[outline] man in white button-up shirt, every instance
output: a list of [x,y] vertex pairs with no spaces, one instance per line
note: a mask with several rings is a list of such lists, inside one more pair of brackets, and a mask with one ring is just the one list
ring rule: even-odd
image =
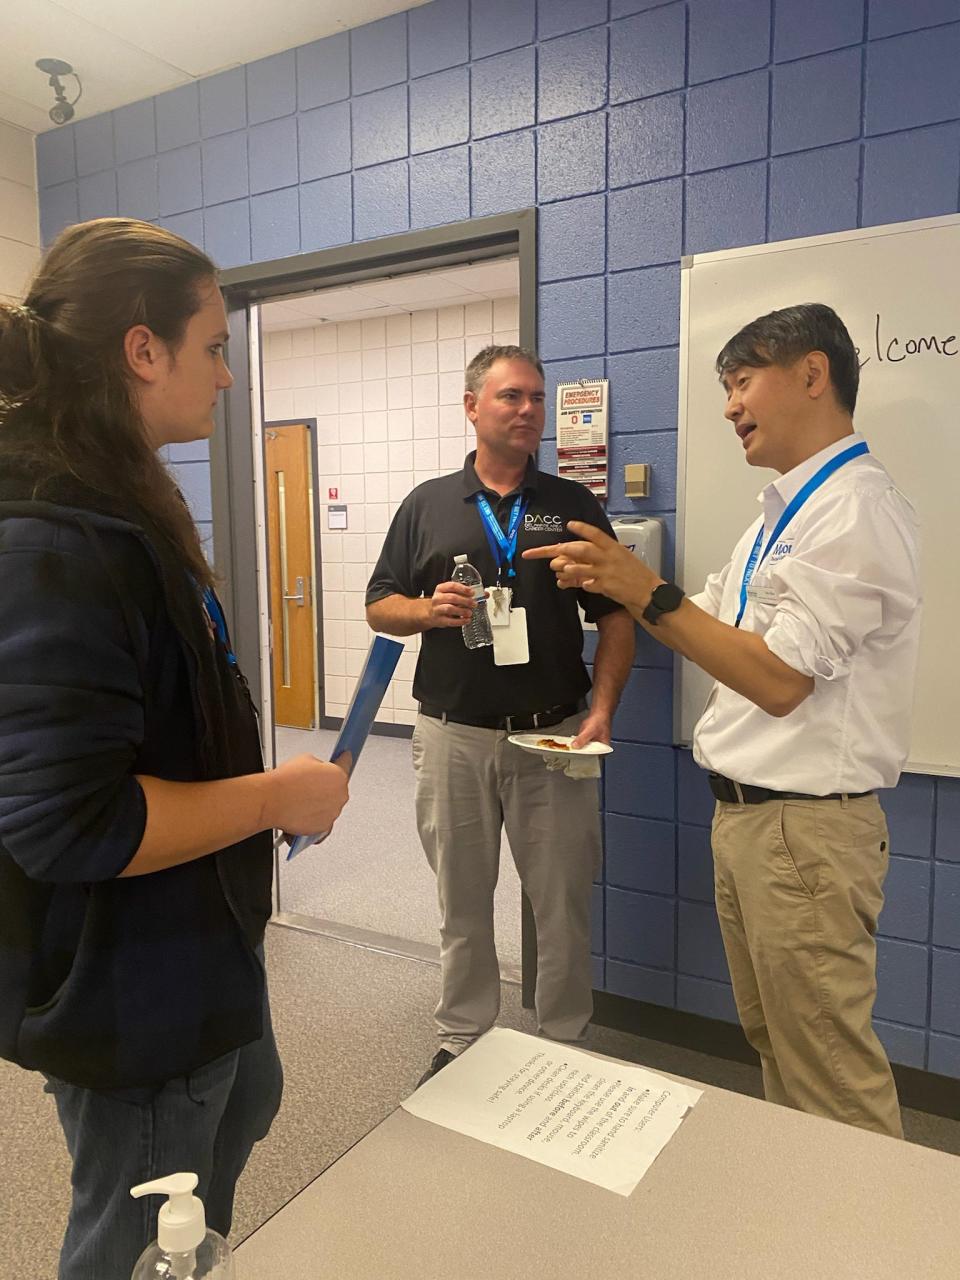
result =
[[913,509],[852,427],[860,368],[847,328],[829,307],[814,303],[774,312],[743,328],[721,351],[716,366],[728,398],[725,415],[734,425],[748,463],[780,473],[760,494],[763,512],[739,541],[728,564],[692,599],[654,574],[615,541],[585,525],[568,526],[581,540],[524,554],[551,557],[560,586],[583,586],[622,602],[653,636],[698,664],[717,679],[694,735],[694,757],[709,773],[717,803],[712,832],[717,906],[738,1009],[747,1036],[760,1055],[767,1099],[894,1136],[902,1134],[893,1074],[871,1022],[876,989],[875,931],[889,855],[886,823],[873,789],[895,785],[907,756],[920,618],[917,521]]

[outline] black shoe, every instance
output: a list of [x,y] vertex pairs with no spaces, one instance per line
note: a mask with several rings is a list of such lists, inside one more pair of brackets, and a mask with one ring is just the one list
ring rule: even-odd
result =
[[444,1049],[440,1049],[435,1055],[432,1060],[430,1066],[422,1076],[418,1082],[417,1089],[451,1062],[455,1059],[456,1055]]

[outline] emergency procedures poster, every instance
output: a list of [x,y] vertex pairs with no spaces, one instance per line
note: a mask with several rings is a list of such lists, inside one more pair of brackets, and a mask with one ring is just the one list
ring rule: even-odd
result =
[[561,477],[579,481],[599,498],[606,498],[608,490],[608,413],[609,382],[606,378],[558,384],[556,409],[558,473]]

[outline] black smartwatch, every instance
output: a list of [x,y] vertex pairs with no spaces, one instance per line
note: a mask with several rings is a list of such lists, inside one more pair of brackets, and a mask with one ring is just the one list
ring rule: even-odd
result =
[[653,591],[650,602],[643,612],[642,618],[651,625],[656,626],[661,616],[676,610],[680,606],[685,594],[679,586],[670,582],[660,583]]

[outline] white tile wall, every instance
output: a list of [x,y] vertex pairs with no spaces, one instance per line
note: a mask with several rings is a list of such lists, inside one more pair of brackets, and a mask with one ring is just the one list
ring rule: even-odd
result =
[[408,346],[411,341],[411,318],[409,314],[386,317],[386,344],[388,348],[396,346]]
[[[479,349],[491,343],[518,343],[518,299],[504,298],[405,314],[266,333],[264,340],[264,412],[266,421],[316,417],[316,460],[320,495],[325,715],[344,716],[371,639],[364,612],[364,593],[390,522],[402,500],[416,484],[460,468],[466,453],[474,447],[473,431],[462,410],[463,370]],[[417,712],[411,689],[420,637],[409,637],[380,714],[380,721],[413,724]],[[331,501],[348,506],[348,530],[329,532],[327,511]],[[337,499],[327,497],[330,487],[338,490]]]

